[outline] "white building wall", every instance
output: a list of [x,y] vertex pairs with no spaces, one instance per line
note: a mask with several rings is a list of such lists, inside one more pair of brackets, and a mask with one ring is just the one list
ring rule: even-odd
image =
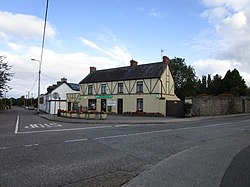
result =
[[[45,108],[47,109],[43,110],[50,114],[57,114],[58,109],[68,110],[67,109],[66,94],[69,93],[79,93],[79,91],[72,90],[66,83],[63,83],[49,94],[46,95],[46,100]],[[56,91],[59,95],[60,99],[54,99],[53,97],[53,93],[55,93]]]

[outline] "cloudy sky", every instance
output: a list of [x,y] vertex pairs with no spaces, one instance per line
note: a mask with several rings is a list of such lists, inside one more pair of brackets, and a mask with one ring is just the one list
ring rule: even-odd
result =
[[[75,0],[49,0],[48,20],[44,52],[42,64],[41,87],[41,93],[46,93],[46,88],[65,76],[69,82],[78,83],[89,73],[89,67],[94,66],[98,69],[127,66],[132,58],[141,64],[161,61],[161,48],[164,49],[163,55],[167,55],[171,58],[178,57],[185,58],[187,64],[193,66],[198,76],[209,74],[213,75],[217,74],[224,76],[227,70],[237,68],[250,87],[250,0],[120,0],[93,0],[89,1]],[[9,85],[14,88],[8,92],[8,97],[19,97],[28,93],[36,98],[37,92],[38,62],[29,60],[32,58],[40,60],[41,52],[42,37],[46,0],[0,0],[0,55],[6,57],[15,75]]]

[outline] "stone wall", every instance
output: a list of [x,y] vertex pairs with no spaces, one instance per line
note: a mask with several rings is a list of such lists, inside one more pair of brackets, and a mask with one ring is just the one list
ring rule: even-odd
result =
[[203,116],[226,115],[229,114],[250,113],[250,100],[249,98],[231,97],[208,96],[199,96],[197,97],[193,97],[192,102],[192,112],[194,115]]

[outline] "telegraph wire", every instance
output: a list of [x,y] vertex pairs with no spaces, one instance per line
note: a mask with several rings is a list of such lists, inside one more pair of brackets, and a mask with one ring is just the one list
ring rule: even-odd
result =
[[31,92],[36,84],[38,79],[38,75],[32,87],[29,92]]

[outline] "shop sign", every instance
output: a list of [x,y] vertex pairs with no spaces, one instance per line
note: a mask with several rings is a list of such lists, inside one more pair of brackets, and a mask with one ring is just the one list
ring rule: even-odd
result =
[[116,106],[116,101],[114,100],[107,100],[107,106]]
[[111,95],[98,95],[97,94],[96,99],[104,99],[113,98],[113,96]]

